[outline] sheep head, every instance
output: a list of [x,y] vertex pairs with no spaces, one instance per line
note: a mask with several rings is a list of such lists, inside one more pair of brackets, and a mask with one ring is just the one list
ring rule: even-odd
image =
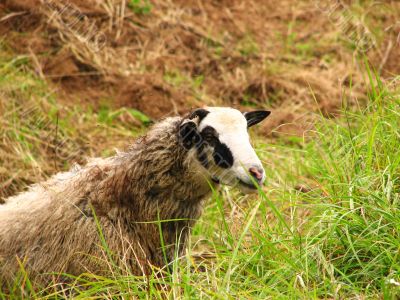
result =
[[181,123],[179,129],[180,140],[184,148],[188,150],[194,160],[198,160],[206,174],[208,174],[213,181],[232,186],[238,185],[241,190],[246,193],[257,190],[257,185],[262,185],[265,180],[265,172],[263,167],[251,144],[247,130],[250,127],[264,120],[270,113],[269,111],[261,110],[243,113],[235,109],[227,107],[208,107],[194,110]]

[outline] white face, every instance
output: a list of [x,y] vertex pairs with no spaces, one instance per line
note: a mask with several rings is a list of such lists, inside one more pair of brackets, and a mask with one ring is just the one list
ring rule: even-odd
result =
[[209,173],[214,180],[228,185],[234,185],[238,184],[242,191],[247,192],[257,189],[256,184],[261,185],[265,180],[265,171],[249,140],[248,127],[253,125],[263,120],[270,113],[265,111],[250,112],[244,114],[237,110],[232,108],[222,107],[208,107],[199,110],[198,116],[191,119],[197,124],[197,131],[200,137],[198,142],[193,147],[193,151],[203,166]]

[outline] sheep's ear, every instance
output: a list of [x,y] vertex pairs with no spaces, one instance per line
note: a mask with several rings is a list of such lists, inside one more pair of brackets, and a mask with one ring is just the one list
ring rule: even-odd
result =
[[203,108],[198,108],[191,112],[188,117],[184,119],[180,126],[179,131],[180,140],[185,148],[189,149],[198,144],[202,142],[202,137],[198,131],[198,127],[200,123],[209,113],[209,111]]
[[193,119],[197,118],[197,120],[196,122],[200,123],[209,113],[209,111],[203,108],[199,108],[195,110],[189,115],[189,119]]
[[185,119],[181,124],[179,128],[179,135],[180,141],[184,147],[184,148],[188,150],[190,149],[197,144],[201,142],[201,136],[198,131],[197,124],[195,120]]
[[247,112],[243,113],[247,121],[247,127],[250,127],[261,122],[262,121],[267,117],[269,116],[271,112],[270,111],[262,110],[259,110],[255,111]]

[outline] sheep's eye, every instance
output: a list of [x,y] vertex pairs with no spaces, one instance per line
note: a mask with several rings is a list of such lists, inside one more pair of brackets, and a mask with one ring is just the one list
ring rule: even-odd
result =
[[207,126],[201,131],[201,135],[203,139],[207,142],[211,144],[213,144],[218,141],[218,135],[216,131],[213,127],[209,126]]

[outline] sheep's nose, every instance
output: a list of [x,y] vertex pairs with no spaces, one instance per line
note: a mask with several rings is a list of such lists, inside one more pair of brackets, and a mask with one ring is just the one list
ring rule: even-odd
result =
[[253,178],[254,177],[259,183],[262,181],[263,177],[264,170],[262,168],[256,167],[251,167],[250,169],[249,167],[249,172]]

